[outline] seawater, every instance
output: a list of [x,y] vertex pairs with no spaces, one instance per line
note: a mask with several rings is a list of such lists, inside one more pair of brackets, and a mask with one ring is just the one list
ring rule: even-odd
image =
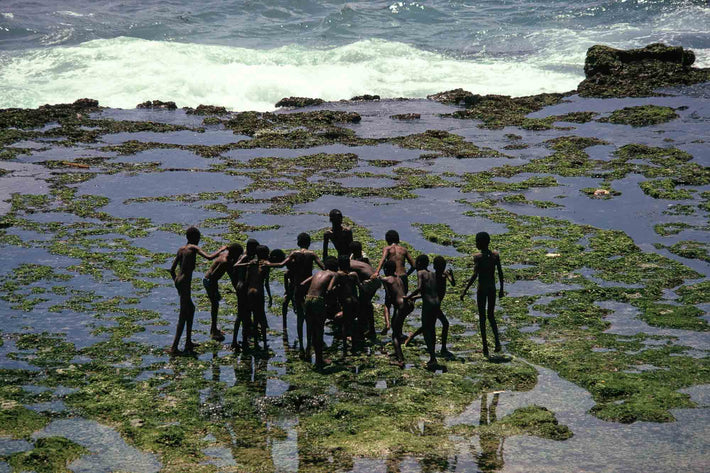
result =
[[710,66],[710,8],[706,0],[655,0],[573,1],[569,0],[385,1],[351,2],[315,0],[223,1],[159,1],[89,2],[85,0],[59,0],[40,4],[16,0],[0,2],[0,107],[34,107],[47,103],[67,102],[87,96],[99,99],[104,106],[131,108],[141,101],[152,99],[175,100],[179,106],[195,106],[201,103],[221,104],[235,110],[270,110],[281,97],[295,95],[337,100],[367,93],[390,97],[420,97],[459,86],[477,93],[522,95],[574,89],[583,76],[583,63],[587,47],[600,43],[622,48],[639,47],[656,41],[695,49],[698,66]]

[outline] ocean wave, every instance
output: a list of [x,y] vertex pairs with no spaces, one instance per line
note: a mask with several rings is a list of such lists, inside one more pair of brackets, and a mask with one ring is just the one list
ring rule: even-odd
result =
[[146,40],[122,37],[89,41],[73,47],[57,47],[18,52],[0,59],[7,65],[0,72],[0,80],[5,86],[0,92],[0,107],[35,107],[45,103],[69,102],[81,97],[97,98],[103,105],[121,108],[132,108],[139,102],[150,99],[173,100],[181,106],[195,106],[201,103],[224,105],[234,110],[270,110],[280,98],[292,95],[318,97],[328,100],[345,99],[365,93],[378,94],[384,97],[424,97],[428,94],[459,87],[481,94],[491,93],[522,95],[574,89],[582,77],[581,65],[577,72],[561,71],[535,57],[527,61],[507,60],[465,60],[421,50],[402,43],[380,40],[365,40],[330,49],[310,49],[295,45],[266,50]]

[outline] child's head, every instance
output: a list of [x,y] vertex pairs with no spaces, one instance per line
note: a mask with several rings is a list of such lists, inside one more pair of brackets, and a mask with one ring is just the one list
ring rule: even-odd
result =
[[270,252],[269,259],[269,261],[273,263],[279,263],[285,260],[286,256],[284,251],[280,249],[275,249]]
[[264,245],[258,245],[256,248],[256,254],[259,259],[264,260],[269,258],[269,250],[268,246]]
[[415,262],[415,266],[417,270],[426,270],[428,266],[430,261],[428,256],[424,254],[420,254],[416,259]]
[[386,276],[389,276],[394,275],[396,268],[396,264],[393,260],[388,260],[384,263],[383,268],[384,272]]
[[330,222],[334,224],[339,225],[342,223],[343,217],[341,211],[337,209],[332,209],[329,214],[329,218]]
[[360,257],[362,254],[362,246],[361,242],[358,241],[354,241],[350,243],[350,250],[352,254],[356,257]]
[[256,249],[259,245],[258,241],[251,238],[247,240],[246,245],[246,253],[249,255],[254,255],[256,251]]
[[338,269],[338,260],[339,259],[334,256],[328,256],[324,261],[324,265],[327,270],[333,271],[337,271]]
[[299,247],[299,248],[303,248],[306,249],[310,246],[311,242],[311,238],[309,234],[304,232],[301,232],[297,237],[297,243]]
[[349,272],[350,270],[350,260],[348,256],[343,255],[338,257],[338,268],[342,271]]
[[242,246],[241,245],[237,243],[233,243],[228,246],[228,257],[233,260],[235,260],[239,258],[242,254],[244,250]]
[[398,232],[395,230],[390,230],[386,232],[385,239],[387,243],[391,245],[392,244],[399,243],[400,239]]
[[444,271],[447,263],[444,257],[443,257],[439,255],[434,258],[433,262],[433,266],[435,270],[435,271],[440,272]]
[[486,232],[480,232],[476,234],[476,247],[481,250],[487,249],[489,247],[490,241],[490,235]]
[[199,243],[201,235],[199,230],[194,226],[190,226],[186,231],[186,236],[188,244],[192,244],[196,245]]

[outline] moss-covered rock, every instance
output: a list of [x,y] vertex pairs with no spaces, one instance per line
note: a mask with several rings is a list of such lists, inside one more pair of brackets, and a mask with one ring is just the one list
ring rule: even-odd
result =
[[579,85],[577,90],[581,96],[599,97],[654,96],[654,90],[662,87],[691,84],[710,80],[710,68],[699,69],[690,67],[696,59],[694,53],[679,46],[667,46],[658,42],[639,49],[621,50],[601,45],[592,46],[587,52],[584,69],[586,77]]
[[638,127],[654,125],[667,122],[679,117],[673,108],[669,107],[653,105],[643,105],[645,106],[628,107],[612,112],[610,116],[597,120],[600,122],[606,122],[616,124],[623,124]]

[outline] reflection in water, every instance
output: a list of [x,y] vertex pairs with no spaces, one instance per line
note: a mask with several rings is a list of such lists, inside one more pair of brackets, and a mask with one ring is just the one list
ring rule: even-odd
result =
[[[473,452],[478,461],[478,465],[481,471],[488,472],[498,471],[502,469],[504,465],[503,456],[503,450],[504,436],[494,433],[492,430],[482,429],[479,440],[481,451],[480,453]],[[499,398],[499,393],[494,393],[490,408],[488,405],[488,394],[483,392],[481,400],[480,417],[479,424],[482,426],[489,426],[497,422],[497,410]]]

